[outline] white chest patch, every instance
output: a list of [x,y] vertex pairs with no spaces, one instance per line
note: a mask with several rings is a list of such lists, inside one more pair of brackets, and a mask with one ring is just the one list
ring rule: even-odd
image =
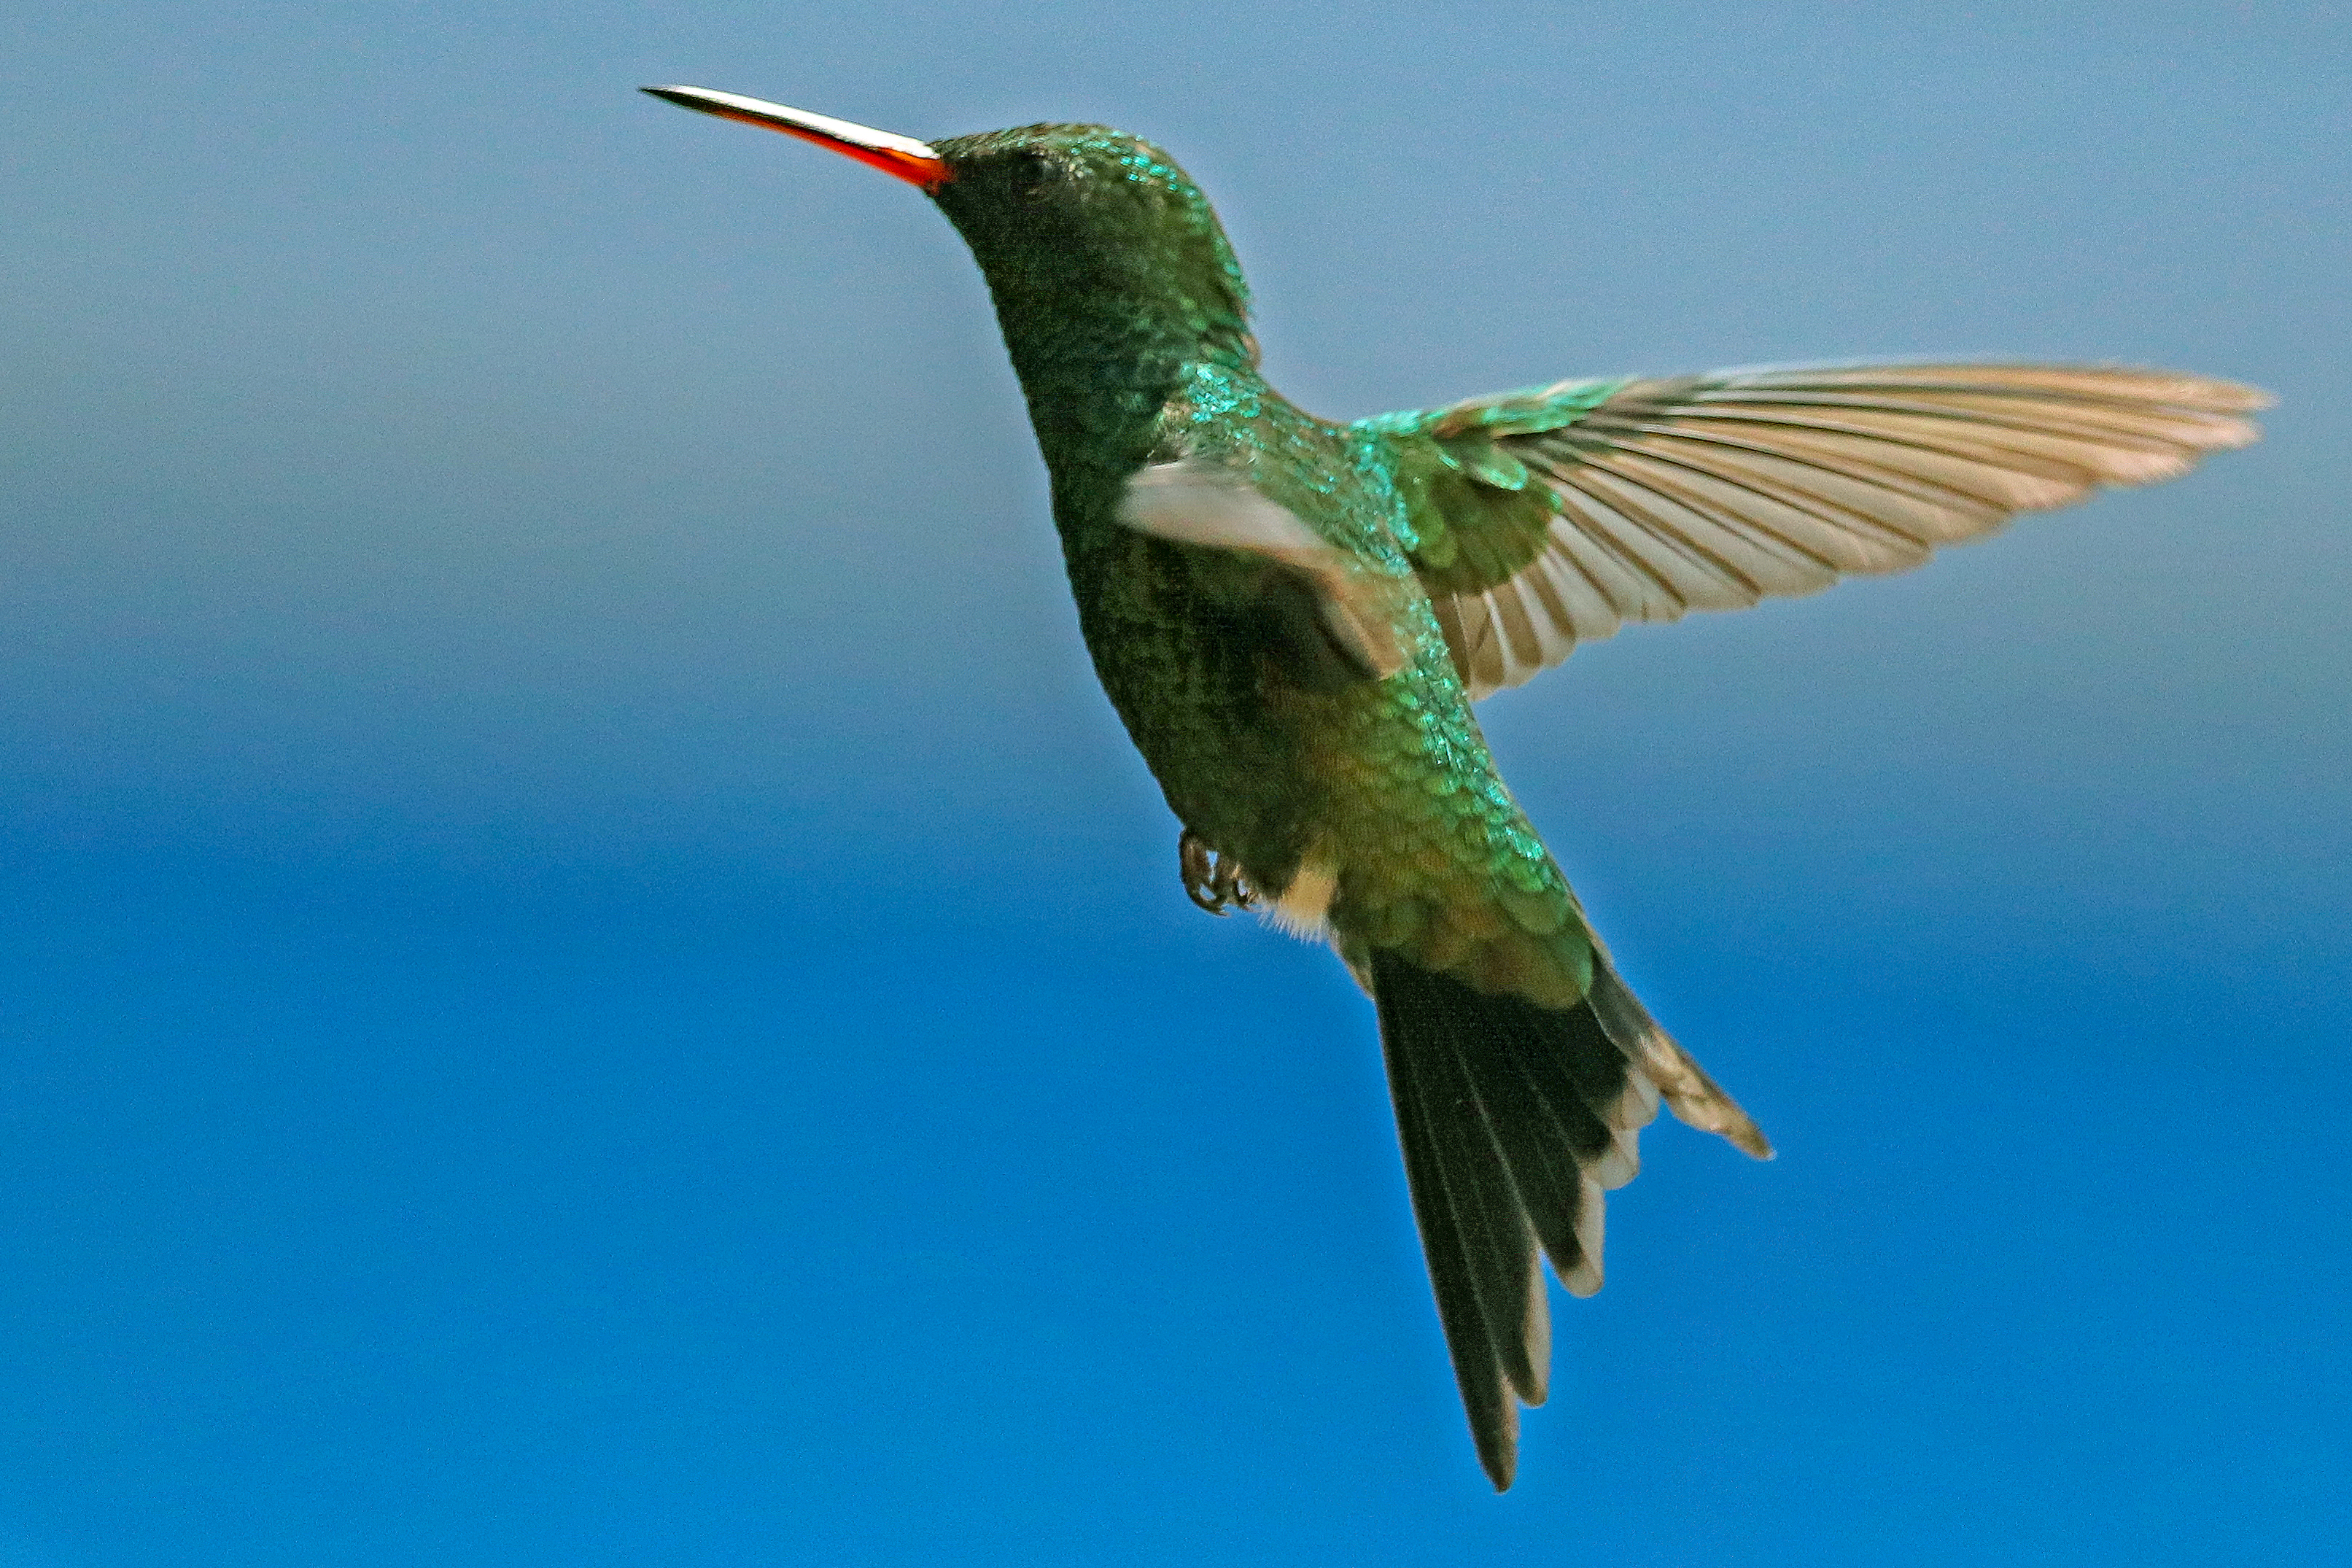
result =
[[1318,850],[1311,850],[1297,873],[1276,900],[1262,907],[1265,921],[1286,934],[1309,942],[1324,940],[1328,935],[1328,912],[1337,887],[1337,867]]

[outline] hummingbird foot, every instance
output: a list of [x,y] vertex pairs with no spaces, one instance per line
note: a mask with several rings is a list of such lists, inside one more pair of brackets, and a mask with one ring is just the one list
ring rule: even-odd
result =
[[1179,838],[1180,872],[1187,897],[1199,908],[1221,918],[1235,908],[1251,909],[1259,899],[1236,861],[1212,849],[1204,841],[1188,828]]

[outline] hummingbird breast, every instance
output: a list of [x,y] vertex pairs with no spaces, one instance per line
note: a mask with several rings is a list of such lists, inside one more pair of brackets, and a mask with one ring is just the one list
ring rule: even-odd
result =
[[1245,364],[1198,361],[1168,367],[1145,403],[1129,384],[1088,384],[1023,368],[1034,416],[1054,479],[1055,513],[1084,636],[1105,690],[1181,823],[1206,844],[1244,865],[1255,887],[1271,894],[1289,885],[1328,814],[1328,771],[1317,756],[1317,712],[1361,679],[1321,631],[1311,593],[1299,577],[1261,556],[1155,536],[1121,519],[1129,483],[1145,466],[1194,452],[1215,452],[1276,488],[1360,511],[1367,507],[1348,473],[1344,437],[1272,394]]
[[1179,545],[1115,527],[1066,533],[1066,551],[1084,636],[1107,694],[1180,821],[1217,851],[1240,861],[1257,888],[1276,892],[1289,885],[1315,837],[1327,805],[1300,699],[1281,679],[1280,631],[1252,601],[1259,590],[1246,563],[1219,560],[1217,552]]

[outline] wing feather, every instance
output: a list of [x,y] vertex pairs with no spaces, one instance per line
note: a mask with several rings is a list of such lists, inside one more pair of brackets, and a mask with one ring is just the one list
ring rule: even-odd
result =
[[[1473,401],[1425,416],[1382,416],[1379,428],[1423,431],[1437,441],[1488,440],[1550,489],[1559,509],[1533,557],[1508,580],[1433,593],[1440,621],[1474,697],[1521,682],[1621,626],[1816,592],[1846,576],[1893,574],[1922,563],[1938,547],[1990,535],[2018,513],[2073,504],[2102,487],[2153,483],[2185,474],[2206,452],[2250,445],[2259,431],[2245,416],[2271,402],[2258,389],[2209,378],[2122,367],[1988,363],[1920,363],[1773,367],[1697,376],[1560,386]],[[1541,429],[1543,399],[1581,387]],[[1474,475],[1485,466],[1448,458]]]

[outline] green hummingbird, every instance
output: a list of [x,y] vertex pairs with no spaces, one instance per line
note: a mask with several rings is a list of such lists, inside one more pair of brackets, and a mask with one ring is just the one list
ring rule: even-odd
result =
[[1545,1400],[1549,1331],[1542,1258],[1577,1297],[1601,1286],[1602,1194],[1634,1176],[1637,1135],[1662,1100],[1683,1121],[1769,1159],[1764,1135],[1622,983],[1568,883],[1496,773],[1471,706],[1628,624],[1818,591],[1848,575],[1897,573],[2025,512],[2184,473],[2205,451],[2249,445],[2264,394],[2224,381],[2137,368],[2024,363],[1853,363],[1559,382],[1341,425],[1299,410],[1261,378],[1244,279],[1218,219],[1195,184],[1155,144],[1099,124],[1043,124],[927,142],[738,95],[676,85],[644,89],[673,103],[808,139],[919,186],[965,237],[985,276],[1052,483],[1052,505],[1084,637],[1107,693],[1180,820],[1179,868],[1187,895],[1213,913],[1254,907],[1285,931],[1327,940],[1375,1004],[1412,1205],[1478,1458],[1497,1490],[1515,1475],[1518,1406]]

